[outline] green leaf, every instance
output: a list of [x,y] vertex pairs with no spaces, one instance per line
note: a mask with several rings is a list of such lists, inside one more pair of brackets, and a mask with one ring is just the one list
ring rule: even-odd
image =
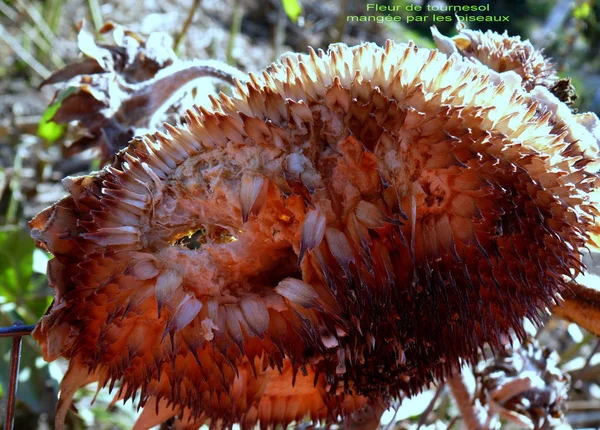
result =
[[585,20],[590,14],[591,12],[591,8],[589,3],[587,2],[583,2],[583,3],[579,5],[574,9],[573,16],[577,19],[581,20]]
[[0,301],[3,313],[13,312],[16,318],[21,319],[30,324],[37,322],[46,310],[51,299],[51,291],[47,285],[47,279],[45,275],[37,272],[47,261],[47,255],[42,251],[36,253],[34,241],[29,237],[28,231],[17,226],[0,228]]
[[94,171],[100,170],[101,166],[101,159],[98,157],[92,160],[90,164],[90,168],[93,172]]
[[77,90],[73,87],[69,87],[58,96],[57,101],[50,105],[43,114],[38,127],[38,135],[50,143],[53,143],[63,135],[67,127],[67,124],[59,124],[51,120],[62,105],[62,101],[68,96]]
[[67,126],[64,124],[59,124],[51,120],[61,105],[61,102],[55,102],[49,106],[43,114],[40,122],[38,128],[38,135],[49,142],[52,143],[59,139],[63,135],[65,131]]
[[295,23],[297,22],[302,12],[302,8],[298,0],[282,0],[282,4],[285,12],[290,19]]
[[33,252],[35,248],[34,242],[29,236],[28,232],[17,226],[8,226],[0,229],[0,293],[10,301],[16,301],[20,299],[27,290],[33,273]]

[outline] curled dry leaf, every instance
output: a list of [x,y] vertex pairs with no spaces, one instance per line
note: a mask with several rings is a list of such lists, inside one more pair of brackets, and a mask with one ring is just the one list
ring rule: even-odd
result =
[[[232,98],[221,94],[210,109],[201,107],[186,112],[184,125],[132,141],[104,171],[65,180],[70,195],[38,215],[31,223],[33,237],[56,257],[49,264],[50,281],[58,296],[33,333],[47,359],[63,355],[74,366],[96,374],[101,386],[122,381],[124,400],[139,392],[141,404],[199,427],[207,419],[227,427],[239,422],[243,428],[284,426],[303,417],[330,422],[367,410],[378,410],[394,396],[415,394],[435,378],[445,378],[465,362],[474,363],[484,343],[497,352],[504,350],[503,338],[513,331],[524,339],[523,317],[538,323],[567,290],[572,276],[584,270],[579,249],[597,244],[598,186],[598,119],[592,114],[575,115],[543,86],[530,87],[516,71],[496,71],[463,57],[388,41],[383,48],[367,42],[353,48],[338,43],[323,51],[286,55],[259,75],[251,75]],[[61,404],[71,401],[71,381]]]
[[[570,375],[562,373],[558,367],[557,355],[547,348],[541,348],[534,339],[528,339],[523,344],[479,365],[475,373],[477,384],[476,396],[492,415],[532,430],[550,428],[561,424],[566,404],[570,382]],[[488,422],[485,428],[490,427]]]

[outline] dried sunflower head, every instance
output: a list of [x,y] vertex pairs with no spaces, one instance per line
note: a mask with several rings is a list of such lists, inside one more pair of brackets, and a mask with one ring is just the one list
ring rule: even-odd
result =
[[509,36],[506,32],[499,34],[490,30],[485,32],[467,29],[463,26],[458,26],[458,35],[449,38],[440,34],[436,27],[432,27],[433,38],[439,50],[447,54],[458,53],[476,64],[480,64],[492,70],[500,73],[508,71],[513,71],[521,77],[523,85],[528,92],[539,85],[549,88],[553,86],[559,79],[550,60],[544,57],[541,51],[536,49],[528,40],[522,41],[519,36]]
[[33,237],[56,257],[49,264],[49,276],[57,298],[34,332],[47,361],[63,355],[71,364],[64,381],[57,422],[62,420],[75,389],[94,377],[103,385],[122,381],[122,398],[139,391],[141,404],[161,410],[160,419],[175,415],[191,420],[268,426],[283,425],[309,414],[313,420],[333,420],[402,393],[414,394],[435,377],[444,377],[463,361],[476,362],[478,349],[487,343],[495,350],[503,349],[501,337],[513,330],[522,338],[524,316],[539,323],[572,277],[582,270],[580,250],[596,232],[597,142],[593,131],[598,118],[574,115],[549,92],[529,91],[515,72],[496,73],[461,57],[389,41],[384,48],[368,43],[353,47],[332,44],[329,51],[287,55],[242,86],[233,99],[221,94],[209,109],[200,107],[185,114],[186,125],[133,141],[108,168],[88,176],[67,178],[64,183],[71,195],[39,214],[31,223]]

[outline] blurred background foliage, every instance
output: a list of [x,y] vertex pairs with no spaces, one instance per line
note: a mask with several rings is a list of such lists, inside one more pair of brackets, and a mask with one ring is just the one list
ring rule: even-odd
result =
[[[41,81],[54,71],[81,58],[77,46],[77,23],[84,19],[93,33],[109,20],[145,35],[157,31],[167,32],[172,38],[174,51],[182,58],[219,59],[246,71],[260,70],[282,53],[291,50],[305,52],[307,46],[325,48],[331,42],[354,44],[364,41],[383,43],[387,37],[401,42],[412,38],[419,46],[432,47],[430,23],[348,22],[347,15],[367,15],[366,3],[394,6],[448,4],[441,1],[419,0],[266,0],[125,0],[101,3],[97,0],[0,0],[0,326],[8,326],[19,320],[33,325],[44,313],[53,298],[45,274],[45,266],[50,257],[34,246],[26,224],[32,216],[65,194],[59,180],[68,175],[82,174],[101,167],[94,149],[70,158],[64,158],[64,143],[69,139],[69,128],[48,121],[62,102],[51,87],[37,88]],[[593,0],[453,0],[451,5],[482,5],[490,3],[490,15],[509,15],[509,23],[469,23],[470,28],[491,29],[528,38],[552,58],[562,77],[570,77],[579,97],[572,108],[600,113],[600,2]],[[562,369],[572,375],[570,424],[574,427],[600,427],[600,357],[595,339],[575,326],[552,320],[537,337],[560,353]],[[51,428],[59,381],[64,371],[63,362],[45,364],[33,339],[27,336],[24,340],[16,418],[16,429]],[[395,408],[383,417],[388,428],[407,428],[429,423],[434,428],[445,428],[457,413],[446,392],[433,387],[422,394],[420,402],[405,401],[400,412]],[[126,429],[132,426],[136,410],[130,406],[110,406],[111,396],[103,390],[93,403],[95,386],[78,394],[76,405],[80,415],[70,414],[68,426],[75,429]],[[6,397],[10,339],[0,339],[0,401]],[[455,34],[455,22],[437,24],[443,34]],[[426,408],[429,412],[425,418],[418,418]]]

